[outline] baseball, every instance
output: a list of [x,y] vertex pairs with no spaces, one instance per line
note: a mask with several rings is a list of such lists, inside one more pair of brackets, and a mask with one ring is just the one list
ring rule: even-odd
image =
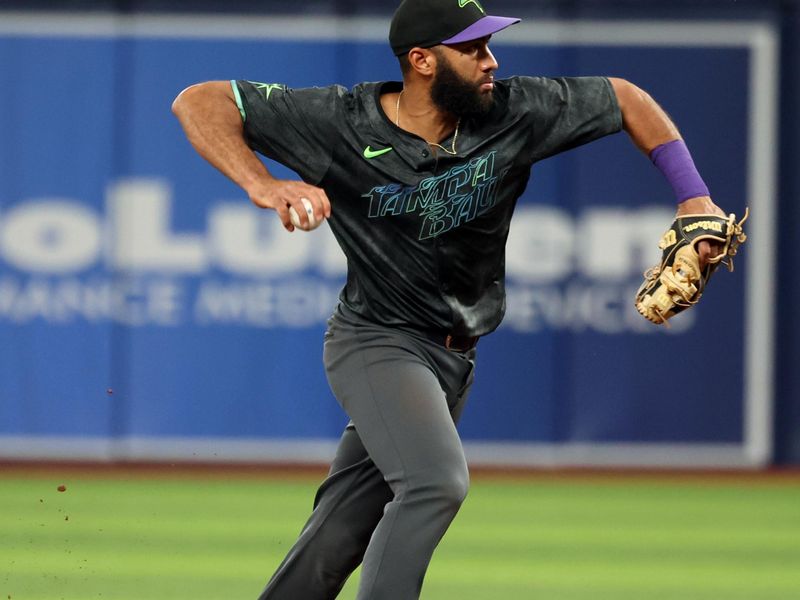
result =
[[320,225],[321,221],[319,223],[315,218],[311,202],[306,198],[300,198],[305,208],[309,223],[308,227],[302,227],[297,211],[292,207],[289,208],[290,222],[297,228],[306,231],[310,231],[316,228]]

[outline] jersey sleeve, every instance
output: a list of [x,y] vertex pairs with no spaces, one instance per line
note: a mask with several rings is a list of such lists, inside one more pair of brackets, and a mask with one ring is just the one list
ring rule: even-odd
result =
[[342,89],[338,86],[293,89],[281,84],[269,84],[241,80],[230,82],[243,120],[245,138],[250,148],[292,169],[306,182],[316,185],[322,180],[331,163],[333,146],[335,142],[335,126]]
[[604,77],[565,77],[559,78],[519,77],[517,86],[530,128],[531,142],[529,147],[531,162],[535,162],[622,130],[622,118],[615,94],[609,80]]

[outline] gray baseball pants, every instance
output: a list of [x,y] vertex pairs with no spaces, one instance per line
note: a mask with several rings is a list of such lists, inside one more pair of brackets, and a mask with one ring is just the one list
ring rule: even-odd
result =
[[344,431],[328,475],[317,492],[312,513],[298,539],[266,587],[258,600],[330,600],[337,596],[349,575],[362,563],[357,600],[412,600],[419,597],[424,576],[432,555],[467,494],[470,477],[456,425],[473,379],[475,349],[464,352],[452,351],[421,336],[375,325],[340,307],[330,321],[324,348],[324,362],[331,389],[351,420]]

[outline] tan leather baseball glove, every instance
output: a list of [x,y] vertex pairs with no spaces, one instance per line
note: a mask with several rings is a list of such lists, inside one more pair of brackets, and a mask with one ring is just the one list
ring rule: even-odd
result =
[[[733,259],[740,245],[747,239],[742,227],[750,212],[746,208],[744,216],[738,223],[734,214],[725,217],[713,214],[700,214],[678,216],[658,243],[663,253],[660,263],[644,272],[644,280],[635,297],[635,305],[639,313],[654,324],[666,324],[670,318],[697,303],[700,299],[711,276],[720,264],[726,265],[729,271],[733,271]],[[720,246],[718,255],[701,268],[697,245],[703,239]]]

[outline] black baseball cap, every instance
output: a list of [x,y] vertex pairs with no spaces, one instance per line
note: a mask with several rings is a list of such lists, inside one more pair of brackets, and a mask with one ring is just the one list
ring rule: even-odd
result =
[[478,39],[495,33],[521,20],[517,18],[487,15],[480,0],[403,0],[394,15],[390,26],[389,41],[396,56],[406,54],[413,47],[427,48],[440,44],[453,44]]

